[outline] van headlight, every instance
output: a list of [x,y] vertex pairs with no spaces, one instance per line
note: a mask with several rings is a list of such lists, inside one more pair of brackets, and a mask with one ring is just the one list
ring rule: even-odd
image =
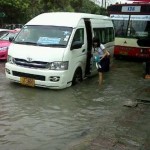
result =
[[7,62],[11,63],[12,65],[13,63],[13,57],[9,55],[7,57]]
[[47,68],[50,70],[67,70],[68,68],[69,62],[67,61],[58,61],[56,62],[52,62],[47,64]]

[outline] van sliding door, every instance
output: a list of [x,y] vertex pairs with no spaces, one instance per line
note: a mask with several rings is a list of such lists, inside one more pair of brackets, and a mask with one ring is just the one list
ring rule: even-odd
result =
[[87,54],[86,67],[85,74],[88,75],[90,74],[90,66],[91,58],[92,54],[91,56],[92,50],[92,31],[90,19],[84,19],[86,29],[87,37]]

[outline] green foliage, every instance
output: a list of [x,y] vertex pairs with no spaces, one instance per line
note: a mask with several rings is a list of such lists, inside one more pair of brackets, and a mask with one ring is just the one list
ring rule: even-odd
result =
[[106,9],[100,7],[91,1],[89,0],[0,0],[0,12],[4,12],[6,15],[5,17],[1,18],[0,19],[1,23],[21,23],[23,24],[27,22],[32,18],[36,16],[41,13],[48,12],[64,11],[69,12],[80,12],[98,14],[106,14]]

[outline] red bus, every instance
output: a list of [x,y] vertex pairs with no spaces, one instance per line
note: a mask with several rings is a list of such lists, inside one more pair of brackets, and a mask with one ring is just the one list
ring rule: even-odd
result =
[[113,21],[115,30],[115,39],[114,56],[115,58],[122,57],[136,58],[141,59],[145,61],[150,60],[150,3],[128,3],[124,4],[114,4],[107,7],[107,10],[109,14]]

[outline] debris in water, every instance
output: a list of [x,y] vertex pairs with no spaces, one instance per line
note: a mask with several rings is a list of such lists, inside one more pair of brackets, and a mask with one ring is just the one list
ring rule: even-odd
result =
[[141,99],[137,98],[135,99],[137,100],[129,100],[124,103],[124,106],[129,107],[137,107],[138,104],[148,104],[149,105],[150,104],[150,100],[148,99],[143,99],[139,98]]
[[129,100],[125,102],[124,105],[124,106],[129,107],[136,107],[138,105],[137,101]]

